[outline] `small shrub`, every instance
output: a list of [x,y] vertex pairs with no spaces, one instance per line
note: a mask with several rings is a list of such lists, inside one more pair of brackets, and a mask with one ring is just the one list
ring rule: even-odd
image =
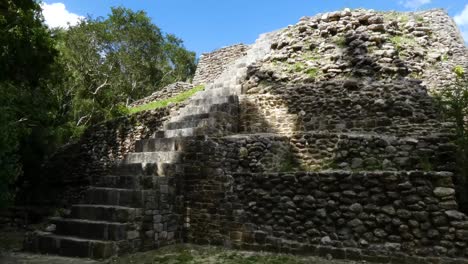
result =
[[423,16],[422,16],[416,16],[416,21],[420,23],[426,22],[425,21]]
[[344,36],[337,36],[333,38],[333,43],[337,45],[338,47],[342,48],[346,47],[346,40]]
[[393,21],[397,21],[401,23],[405,23],[409,22],[409,16],[406,14],[404,14],[396,12],[386,12],[383,14],[384,20],[388,21],[386,22]]
[[457,160],[458,173],[456,175],[455,181],[457,192],[457,197],[461,208],[464,212],[468,212],[468,194],[467,190],[468,186],[468,124],[466,118],[468,115],[468,77],[465,73],[465,69],[461,66],[456,66],[453,70],[456,76],[456,80],[455,84],[445,87],[435,95],[440,107],[442,114],[448,119],[455,122],[457,139],[455,141],[458,147]]
[[443,54],[441,60],[444,61],[444,62],[449,60],[449,56],[446,52],[444,55]]
[[433,170],[433,166],[430,161],[429,157],[425,156],[421,156],[420,159],[419,163],[422,170],[428,172]]
[[319,69],[317,68],[308,68],[306,72],[309,77],[313,79],[316,79],[319,75]]
[[395,36],[391,38],[390,37],[390,42],[394,45],[397,51],[400,51],[404,49],[404,48],[408,48],[416,46],[417,44],[414,38],[412,38],[404,36]]
[[299,73],[297,72],[301,72],[305,69],[305,65],[303,63],[299,62],[295,64],[294,63],[293,70],[294,72]]

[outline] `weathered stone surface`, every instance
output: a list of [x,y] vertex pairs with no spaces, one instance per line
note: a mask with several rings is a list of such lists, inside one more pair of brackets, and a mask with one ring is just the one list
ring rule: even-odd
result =
[[[60,247],[56,242],[61,239],[44,235],[29,241],[29,248],[42,252],[88,255],[92,252],[119,253],[182,242],[232,246],[239,248],[309,253],[358,260],[445,263],[440,257],[465,257],[467,241],[466,216],[458,210],[452,178],[455,165],[454,124],[442,121],[428,90],[455,80],[446,70],[456,63],[466,63],[466,52],[447,15],[439,10],[407,15],[401,19],[392,19],[394,15],[359,9],[330,13],[302,19],[297,25],[263,36],[251,47],[240,45],[219,50],[202,58],[194,83],[207,83],[206,89],[182,104],[108,122],[89,129],[77,146],[80,156],[79,165],[65,172],[82,179],[92,175],[94,187],[86,191],[86,206],[95,208],[72,213],[79,221],[72,220],[92,237],[97,230],[105,243],[97,243],[88,239],[70,240]],[[100,216],[92,219],[88,210]],[[45,249],[36,243],[42,240]],[[451,57],[443,62],[444,54]],[[116,218],[124,223],[113,223]],[[109,242],[113,236],[118,242]]]

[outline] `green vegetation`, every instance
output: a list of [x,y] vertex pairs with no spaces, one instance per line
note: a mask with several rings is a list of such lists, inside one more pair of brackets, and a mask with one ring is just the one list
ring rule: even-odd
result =
[[49,88],[49,84],[53,84],[54,76],[53,69],[54,62],[57,56],[53,41],[47,29],[42,23],[40,5],[35,1],[17,1],[7,0],[2,3],[2,12],[0,12],[0,27],[2,31],[0,35],[0,64],[2,68],[0,72],[0,208],[9,204],[14,198],[13,185],[23,171],[30,171],[30,167],[37,164],[36,158],[42,154],[35,150],[46,151],[48,147],[53,147],[55,139],[60,137],[60,131],[55,130],[56,122],[61,122],[59,113],[55,107],[57,102],[54,97],[54,91]]
[[200,85],[193,88],[187,91],[181,93],[176,96],[166,99],[158,101],[151,102],[146,104],[134,107],[128,109],[130,114],[139,113],[137,112],[152,110],[164,107],[172,103],[179,103],[185,101],[196,93],[200,91],[204,90],[204,86]]
[[397,21],[401,23],[405,23],[409,22],[409,17],[407,14],[396,12],[384,12],[383,14],[384,20],[388,22],[393,21]]
[[420,72],[412,72],[407,76],[413,79],[421,79],[422,75],[422,73]]
[[458,201],[462,210],[468,211],[468,131],[468,124],[465,119],[468,115],[468,77],[465,70],[462,66],[456,66],[453,70],[456,76],[456,84],[446,87],[436,94],[436,98],[438,101],[442,112],[447,119],[456,123],[456,133],[457,137],[455,142],[458,148],[457,159],[459,173],[456,173],[455,184],[457,191]]
[[449,55],[446,53],[442,55],[441,60],[441,61],[445,62],[449,60]]
[[421,23],[425,22],[424,17],[422,16],[416,15],[418,16],[415,16],[417,22]]
[[319,69],[317,68],[308,68],[306,72],[310,78],[315,79],[319,76]]
[[[126,107],[134,101],[148,95],[167,84],[177,81],[190,80],[195,71],[196,61],[195,54],[185,49],[182,41],[173,35],[163,33],[143,11],[134,11],[124,8],[112,8],[111,13],[105,18],[86,18],[77,25],[66,29],[48,29],[43,22],[39,1],[31,0],[12,1],[8,0],[1,4],[0,21],[0,64],[3,68],[0,72],[0,208],[6,206],[14,200],[14,190],[25,185],[40,189],[38,185],[47,181],[38,176],[43,161],[60,146],[74,140],[90,125],[129,113]],[[24,194],[31,194],[24,187]]]
[[415,39],[405,36],[395,36],[391,38],[390,37],[390,42],[394,45],[397,51],[400,51],[404,49],[404,48],[408,48],[416,46],[417,44]]
[[299,167],[293,154],[288,152],[278,165],[278,171],[283,172],[288,172],[297,171]]
[[337,45],[337,46],[341,48],[345,48],[346,46],[346,40],[344,36],[335,36],[332,40],[333,43]]
[[421,157],[420,158],[419,163],[423,171],[433,171],[433,166],[428,156],[423,156]]
[[292,66],[291,71],[292,72],[297,72],[295,73],[302,72],[306,67],[307,66],[303,63],[301,62],[297,62]]
[[335,260],[330,261],[315,257],[305,257],[282,254],[276,254],[257,252],[236,251],[213,247],[208,247],[188,245],[179,245],[166,247],[156,251],[152,251],[113,258],[107,261],[108,264],[138,263],[145,264],[202,264],[206,263],[209,264],[304,264],[308,263],[325,264],[341,264],[346,262]]
[[152,23],[150,18],[142,11],[134,11],[124,8],[113,8],[107,18],[87,18],[78,25],[67,30],[55,30],[54,34],[57,40],[57,47],[61,53],[61,63],[66,70],[66,86],[74,88],[69,92],[70,102],[70,116],[77,125],[89,125],[126,114],[125,106],[134,101],[150,94],[156,90],[176,81],[185,81],[191,78],[196,68],[195,59],[195,54],[186,50],[183,46],[183,42],[174,35],[162,33],[161,29]]

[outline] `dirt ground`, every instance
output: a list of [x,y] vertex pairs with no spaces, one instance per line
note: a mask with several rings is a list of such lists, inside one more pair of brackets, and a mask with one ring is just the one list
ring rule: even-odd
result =
[[5,229],[5,228],[0,231],[0,264],[127,264],[131,263],[140,264],[268,264],[356,264],[357,262],[336,260],[313,257],[308,257],[279,254],[275,254],[260,252],[237,251],[214,247],[190,245],[181,245],[171,246],[152,251],[138,253],[117,257],[103,261],[97,261],[88,259],[72,258],[33,254],[21,251],[25,230],[11,228]]

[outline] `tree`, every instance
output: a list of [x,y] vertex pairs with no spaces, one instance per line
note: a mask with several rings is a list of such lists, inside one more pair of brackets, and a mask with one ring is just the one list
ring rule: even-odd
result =
[[51,73],[51,68],[54,63],[57,53],[54,47],[54,43],[46,26],[44,25],[39,4],[33,0],[8,0],[0,2],[0,128],[0,207],[11,201],[14,195],[12,191],[12,185],[17,177],[21,175],[22,168],[26,167],[21,164],[28,159],[20,154],[29,152],[30,145],[24,144],[24,140],[30,138],[34,131],[45,130],[45,126],[50,118],[48,91],[45,84]]
[[195,72],[195,54],[186,50],[183,46],[183,42],[173,35],[163,34],[159,28],[153,24],[144,11],[135,12],[124,7],[112,8],[111,13],[106,19],[89,17],[68,30],[57,30],[55,34],[61,54],[61,60],[70,77],[67,84],[71,98],[70,107],[72,117],[78,126],[90,124],[114,117],[120,114],[122,109],[131,102],[141,98],[168,84],[189,79]]

